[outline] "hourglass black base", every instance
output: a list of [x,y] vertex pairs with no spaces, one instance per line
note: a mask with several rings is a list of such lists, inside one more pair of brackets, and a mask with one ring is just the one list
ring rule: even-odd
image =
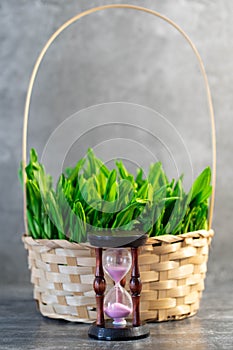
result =
[[134,327],[129,323],[123,326],[117,326],[113,325],[112,321],[106,321],[104,327],[93,324],[89,329],[88,335],[92,338],[97,340],[116,341],[124,341],[135,340],[145,338],[147,337],[151,334],[147,325],[143,323],[140,326]]

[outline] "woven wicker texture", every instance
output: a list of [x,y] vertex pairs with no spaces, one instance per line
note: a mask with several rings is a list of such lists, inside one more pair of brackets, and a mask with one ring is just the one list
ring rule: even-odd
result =
[[[198,310],[206,273],[209,248],[214,232],[203,230],[178,236],[162,236],[149,239],[146,245],[142,247],[139,258],[141,278],[143,285],[141,300],[141,320],[163,321],[173,319],[180,319],[194,315]],[[31,281],[34,285],[34,297],[37,301],[41,313],[45,316],[80,322],[91,322],[96,319],[95,300],[93,285],[95,266],[95,252],[92,248],[63,240],[35,240],[31,237],[24,236],[23,240],[28,253],[28,260],[31,271]],[[108,287],[112,287],[112,282],[107,278]],[[127,279],[127,286],[130,277],[128,274]]]

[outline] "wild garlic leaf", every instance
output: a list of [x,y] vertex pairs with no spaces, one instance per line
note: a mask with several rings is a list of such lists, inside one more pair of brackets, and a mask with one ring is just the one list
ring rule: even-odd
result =
[[[78,176],[86,161],[86,159],[84,158],[78,161],[76,165],[73,169],[69,169],[68,181],[69,179],[71,182],[78,178]],[[67,173],[67,170],[66,171]]]
[[115,169],[113,169],[110,173],[108,178],[105,191],[104,198],[105,201],[115,201],[117,194],[117,184],[116,180],[117,176],[117,173]]
[[135,203],[130,204],[121,211],[116,215],[116,218],[112,226],[112,228],[118,228],[127,224],[132,220],[135,219],[134,214],[135,210],[138,209],[144,208],[144,202],[143,204],[135,202]]
[[144,179],[143,178],[143,169],[141,168],[140,167],[137,171],[137,175],[135,179],[135,183],[136,182],[138,186],[137,187],[139,188],[143,185],[146,180]]
[[211,169],[208,167],[207,166],[197,178],[194,182],[192,186],[190,191],[192,194],[191,201],[193,201],[197,195],[203,191],[205,191],[206,187],[208,187],[210,186],[211,176]]
[[157,162],[157,163],[151,165],[150,168],[148,176],[148,182],[152,185],[153,191],[157,192],[158,191],[162,188],[162,189],[167,187],[168,185],[168,181],[163,169],[162,166],[161,162]]

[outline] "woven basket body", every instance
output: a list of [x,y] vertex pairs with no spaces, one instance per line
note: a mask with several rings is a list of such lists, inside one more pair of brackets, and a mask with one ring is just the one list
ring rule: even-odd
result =
[[[146,245],[141,248],[139,259],[141,278],[143,285],[141,297],[141,316],[142,320],[162,321],[180,319],[194,315],[197,311],[204,286],[204,281],[206,273],[209,247],[213,234],[213,230],[208,231],[200,231],[177,236],[165,236],[149,239]],[[96,319],[95,302],[95,297],[93,289],[93,284],[95,269],[95,251],[91,248],[63,240],[34,240],[33,238],[24,236],[23,240],[28,253],[29,268],[31,269],[31,281],[34,285],[34,298],[37,300],[40,312],[45,316],[79,322],[91,322]],[[107,278],[108,286],[110,281]],[[131,276],[127,276],[128,281]]]

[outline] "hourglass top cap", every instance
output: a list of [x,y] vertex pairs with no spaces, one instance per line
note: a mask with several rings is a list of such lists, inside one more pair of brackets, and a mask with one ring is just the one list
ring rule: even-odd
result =
[[103,248],[107,247],[105,248],[112,247],[110,248],[132,247],[137,248],[145,244],[148,237],[145,233],[138,231],[110,231],[105,230],[107,231],[90,232],[88,235],[88,239],[91,245],[96,247]]

